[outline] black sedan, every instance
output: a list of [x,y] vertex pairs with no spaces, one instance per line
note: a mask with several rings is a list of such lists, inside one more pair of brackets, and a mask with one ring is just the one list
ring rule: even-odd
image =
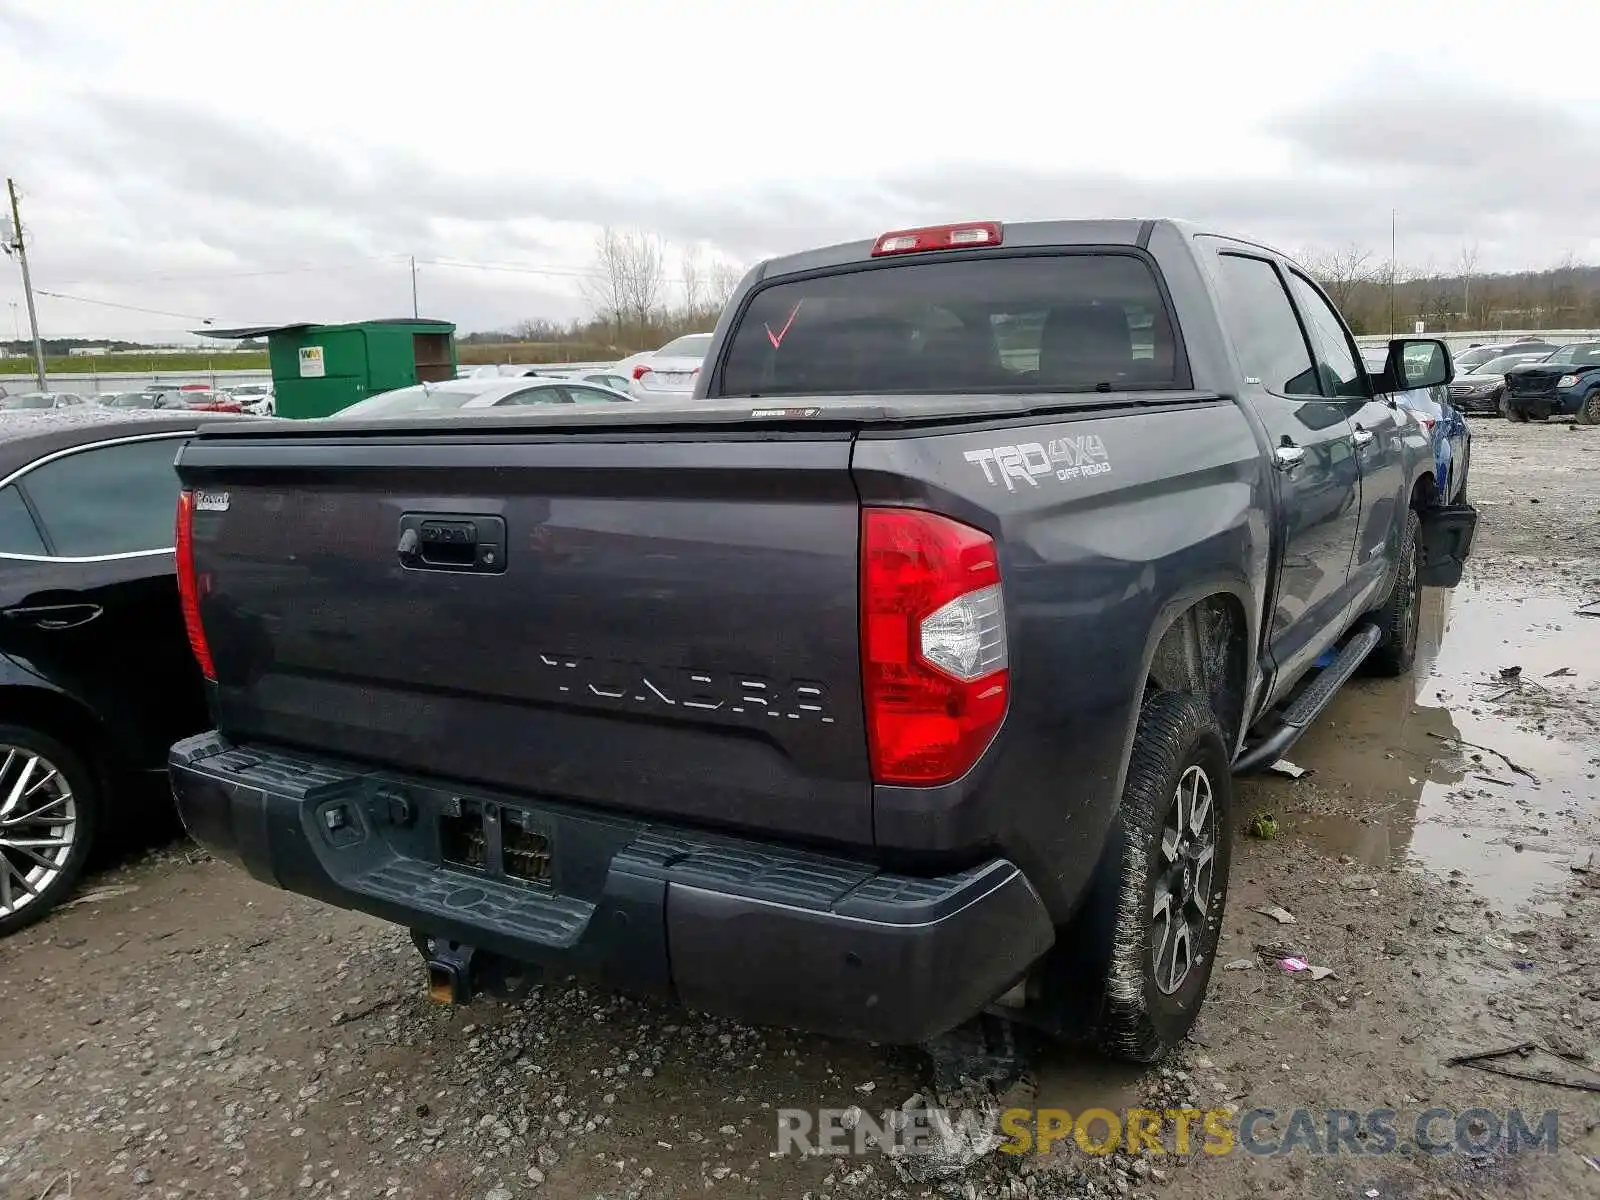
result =
[[0,937],[35,921],[67,895],[81,872],[94,841],[129,815],[121,804],[163,771],[171,742],[206,727],[202,678],[190,650],[178,597],[173,544],[178,481],[172,465],[179,445],[202,421],[233,419],[225,416],[88,408],[11,413],[0,421]]

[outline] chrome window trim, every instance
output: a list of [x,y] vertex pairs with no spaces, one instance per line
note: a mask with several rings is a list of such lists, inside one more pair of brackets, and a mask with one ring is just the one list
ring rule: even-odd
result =
[[[52,462],[81,453],[114,446],[166,439],[188,438],[194,436],[196,429],[121,436],[64,448],[54,451],[19,468],[0,480],[0,490],[18,483],[33,471]],[[174,553],[175,547],[167,547],[85,556],[38,555],[0,551],[0,561],[81,564],[125,560]]]

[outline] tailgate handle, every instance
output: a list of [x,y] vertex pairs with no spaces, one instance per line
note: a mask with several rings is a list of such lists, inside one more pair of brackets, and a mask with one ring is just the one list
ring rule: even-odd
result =
[[402,565],[408,569],[478,573],[502,573],[505,568],[506,533],[504,519],[494,515],[450,513],[407,513],[401,517],[397,553]]

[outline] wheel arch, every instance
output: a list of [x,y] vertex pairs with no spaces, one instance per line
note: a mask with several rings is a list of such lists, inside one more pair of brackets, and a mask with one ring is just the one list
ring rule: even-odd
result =
[[1438,496],[1438,486],[1434,473],[1430,470],[1424,470],[1414,482],[1409,500],[1409,508],[1418,511],[1430,506]]
[[[1169,602],[1154,625],[1144,654],[1143,695],[1159,690],[1192,691],[1208,699],[1232,751],[1243,731],[1249,684],[1248,672],[1253,634],[1247,591],[1230,584],[1219,584],[1189,592]],[[1124,773],[1137,723],[1136,711],[1124,755]]]
[[53,738],[82,757],[103,791],[110,786],[115,756],[112,744],[103,725],[89,708],[65,692],[39,682],[20,682],[6,677],[10,672],[0,672],[0,723],[28,727]]

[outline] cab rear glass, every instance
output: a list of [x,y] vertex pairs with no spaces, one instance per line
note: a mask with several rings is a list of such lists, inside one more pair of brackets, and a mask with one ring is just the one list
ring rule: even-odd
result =
[[1131,253],[1098,251],[906,261],[773,283],[754,293],[739,317],[710,392],[712,396],[1023,393],[1155,390],[1188,387],[1189,372],[1163,292],[1147,260]]

